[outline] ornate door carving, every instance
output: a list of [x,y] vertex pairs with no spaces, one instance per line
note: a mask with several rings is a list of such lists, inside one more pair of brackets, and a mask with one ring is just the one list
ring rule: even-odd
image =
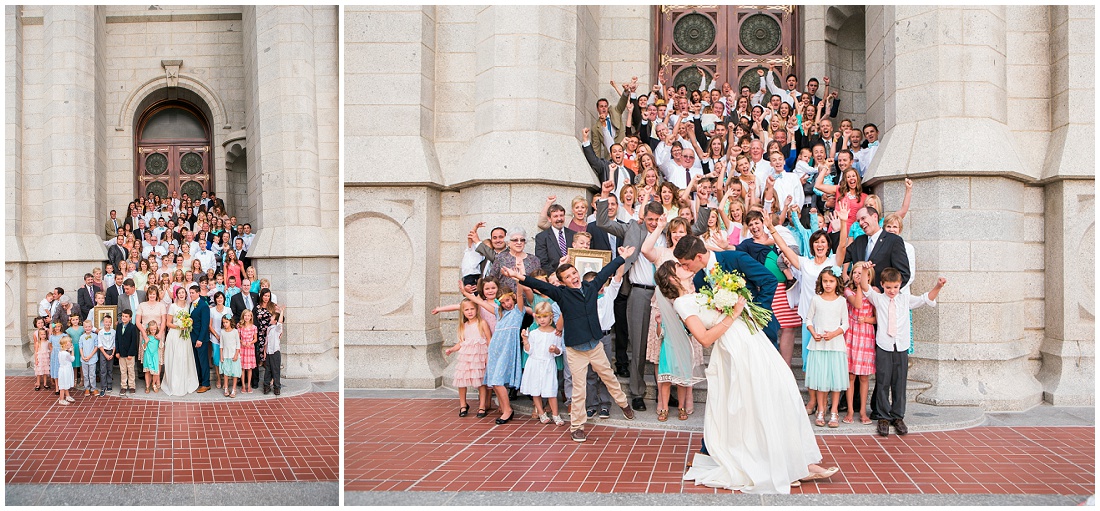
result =
[[208,123],[200,112],[188,104],[171,102],[153,106],[141,115],[136,142],[136,193],[143,196],[150,192],[164,198],[173,192],[199,199],[203,190],[212,191],[210,147]]
[[145,195],[150,192],[161,197],[166,197],[175,192],[195,198],[199,198],[203,190],[209,191],[209,146],[169,145],[154,145],[138,146],[139,183],[138,190],[139,195]]
[[[656,62],[658,66],[665,69],[666,80],[675,85],[687,84],[689,89],[697,88],[701,80],[698,69],[706,72],[708,85],[715,72],[719,73],[719,88],[723,82],[729,82],[732,86],[749,85],[754,92],[759,86],[756,68],[767,69],[768,63],[775,64],[780,86],[786,74],[796,71],[796,11],[794,6],[690,6],[670,5],[655,7],[658,39]],[[805,84],[800,76],[800,87]]]

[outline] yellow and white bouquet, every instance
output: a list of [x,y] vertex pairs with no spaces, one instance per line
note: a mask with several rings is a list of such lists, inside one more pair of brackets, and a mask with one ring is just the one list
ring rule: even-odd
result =
[[727,272],[717,266],[705,277],[711,287],[698,290],[697,301],[700,306],[711,308],[732,316],[738,299],[742,297],[747,301],[740,315],[750,331],[754,333],[768,324],[773,316],[771,311],[756,304],[752,300],[752,295],[747,286],[745,278],[737,271]]
[[193,321],[189,314],[186,310],[179,310],[175,316],[175,321],[181,332],[181,337],[189,338],[193,325]]

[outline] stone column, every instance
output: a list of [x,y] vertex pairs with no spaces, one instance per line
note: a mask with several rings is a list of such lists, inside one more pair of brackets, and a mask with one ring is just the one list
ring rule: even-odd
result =
[[315,11],[334,7],[290,6],[258,6],[245,8],[244,15],[247,74],[252,82],[246,92],[250,216],[256,219],[259,229],[249,251],[261,276],[269,278],[275,292],[285,304],[288,320],[283,347],[287,376],[329,379],[338,375],[339,298],[338,226],[322,224],[322,198],[317,111],[318,94],[333,94],[337,91],[317,89],[315,64],[315,31],[336,31],[335,24],[318,22]]
[[435,388],[440,385],[443,366],[438,319],[428,313],[438,303],[440,255],[440,192],[443,182],[434,148],[435,131],[436,7],[346,6],[345,11],[345,209],[344,342],[345,385],[353,387]]
[[1038,376],[1043,388],[1044,399],[1056,405],[1091,406],[1095,401],[1095,191],[1094,186],[1095,164],[1095,81],[1095,55],[1093,45],[1080,43],[1095,39],[1095,12],[1093,6],[1050,6],[1050,72],[1052,133],[1043,171],[1046,205],[1045,334],[1041,345],[1042,365]]
[[[97,28],[103,24],[103,13],[91,6],[50,6],[42,9],[42,54],[52,56],[45,59],[39,71],[43,92],[41,102],[32,106],[25,103],[26,98],[13,97],[12,92],[22,96],[22,88],[10,82],[23,64],[13,52],[21,47],[20,38],[19,7],[7,11],[9,128],[28,129],[13,114],[21,109],[41,123],[41,156],[36,156],[39,165],[24,168],[22,151],[12,145],[22,145],[22,135],[8,134],[7,177],[9,207],[19,208],[7,225],[6,254],[13,257],[6,271],[6,294],[11,300],[7,314],[19,320],[9,320],[6,326],[6,366],[25,367],[31,351],[28,339],[29,320],[36,314],[37,304],[48,290],[58,286],[69,288],[81,282],[83,275],[106,260],[106,250],[102,244],[102,219],[98,215],[98,201],[104,181],[104,93],[97,88],[101,84],[102,44]],[[68,295],[75,304],[75,292]]]
[[20,19],[20,6],[5,6],[6,65],[5,82],[6,151],[5,156],[5,312],[5,366],[9,368],[25,368],[32,358],[32,350],[26,335],[34,327],[26,321],[33,313],[26,310],[29,299],[26,287],[26,268],[27,256],[22,237],[23,221],[23,160],[22,156],[23,136],[23,31]]
[[[821,5],[804,5],[799,8],[802,16],[801,37],[801,55],[802,83],[799,87],[804,87],[806,82],[810,77],[814,77],[821,81],[823,76],[829,75],[828,53],[826,43],[826,11],[829,6]],[[819,94],[824,90],[823,83]]]
[[915,312],[916,348],[909,377],[933,385],[918,397],[919,402],[948,405],[979,405],[992,410],[1022,410],[1041,402],[1042,390],[1028,357],[1037,349],[1042,321],[1037,309],[1043,300],[1042,232],[1043,204],[1041,189],[1034,186],[1040,169],[1022,163],[1007,124],[1005,7],[867,7],[868,45],[874,58],[881,52],[882,69],[868,69],[868,74],[884,81],[882,143],[866,176],[872,185],[884,183],[881,194],[888,211],[899,207],[903,189],[900,180],[907,175],[915,180],[912,208],[902,235],[916,247],[917,267],[912,289],[916,294],[928,290],[940,274],[950,281],[940,296],[939,307]]

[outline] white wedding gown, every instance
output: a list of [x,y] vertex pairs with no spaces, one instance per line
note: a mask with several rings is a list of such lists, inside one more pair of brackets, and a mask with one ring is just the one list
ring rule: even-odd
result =
[[[747,493],[790,493],[790,483],[809,475],[808,465],[821,461],[821,454],[806,416],[802,398],[791,370],[763,332],[751,333],[741,318],[737,320],[714,345],[706,372],[708,393],[704,421],[704,441],[710,456],[697,453],[690,468],[683,478],[704,486],[737,490]],[[674,300],[674,307],[681,318],[697,316],[708,329],[714,326],[722,315],[711,309],[702,310],[696,301],[696,294],[689,294]]]
[[[161,386],[167,395],[176,396],[183,396],[196,390],[200,386],[190,336],[183,338],[179,329],[174,328],[169,330],[165,343],[164,364],[164,373]],[[173,317],[182,309],[173,303],[169,306],[168,314]],[[196,324],[194,328],[201,327]]]

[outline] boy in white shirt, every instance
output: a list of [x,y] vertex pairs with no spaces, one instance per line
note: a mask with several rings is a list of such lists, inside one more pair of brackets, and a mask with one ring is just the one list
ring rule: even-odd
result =
[[264,364],[266,368],[263,384],[263,392],[265,395],[273,390],[275,395],[280,395],[281,391],[281,335],[283,332],[283,324],[281,320],[281,312],[273,312],[271,322],[267,329]]
[[113,319],[111,315],[106,315],[103,319],[102,325],[97,334],[97,347],[99,354],[99,368],[101,387],[100,397],[104,397],[112,389],[113,383],[113,361],[115,357],[116,343],[116,331],[113,327]]
[[903,420],[905,411],[908,362],[908,350],[911,340],[911,328],[909,311],[925,305],[935,307],[938,294],[947,281],[941,276],[931,291],[919,296],[901,294],[902,275],[898,269],[888,267],[882,271],[880,278],[883,294],[874,290],[866,280],[862,283],[863,291],[875,309],[877,325],[876,334],[876,382],[873,394],[873,406],[871,418],[878,421],[877,432],[882,436],[888,436],[890,424],[894,425],[898,435],[905,435],[909,431]]
[[[614,312],[614,302],[622,283],[622,267],[620,267],[612,278],[603,287],[597,300],[597,309],[600,326],[604,333],[600,342],[609,360],[612,356],[612,334],[615,321]],[[612,400],[610,394],[597,373],[589,366],[586,382],[586,395],[591,397],[586,406],[587,416],[591,417],[597,413],[601,419],[609,419]],[[596,273],[590,272],[583,276],[584,281],[591,281],[596,277]]]

